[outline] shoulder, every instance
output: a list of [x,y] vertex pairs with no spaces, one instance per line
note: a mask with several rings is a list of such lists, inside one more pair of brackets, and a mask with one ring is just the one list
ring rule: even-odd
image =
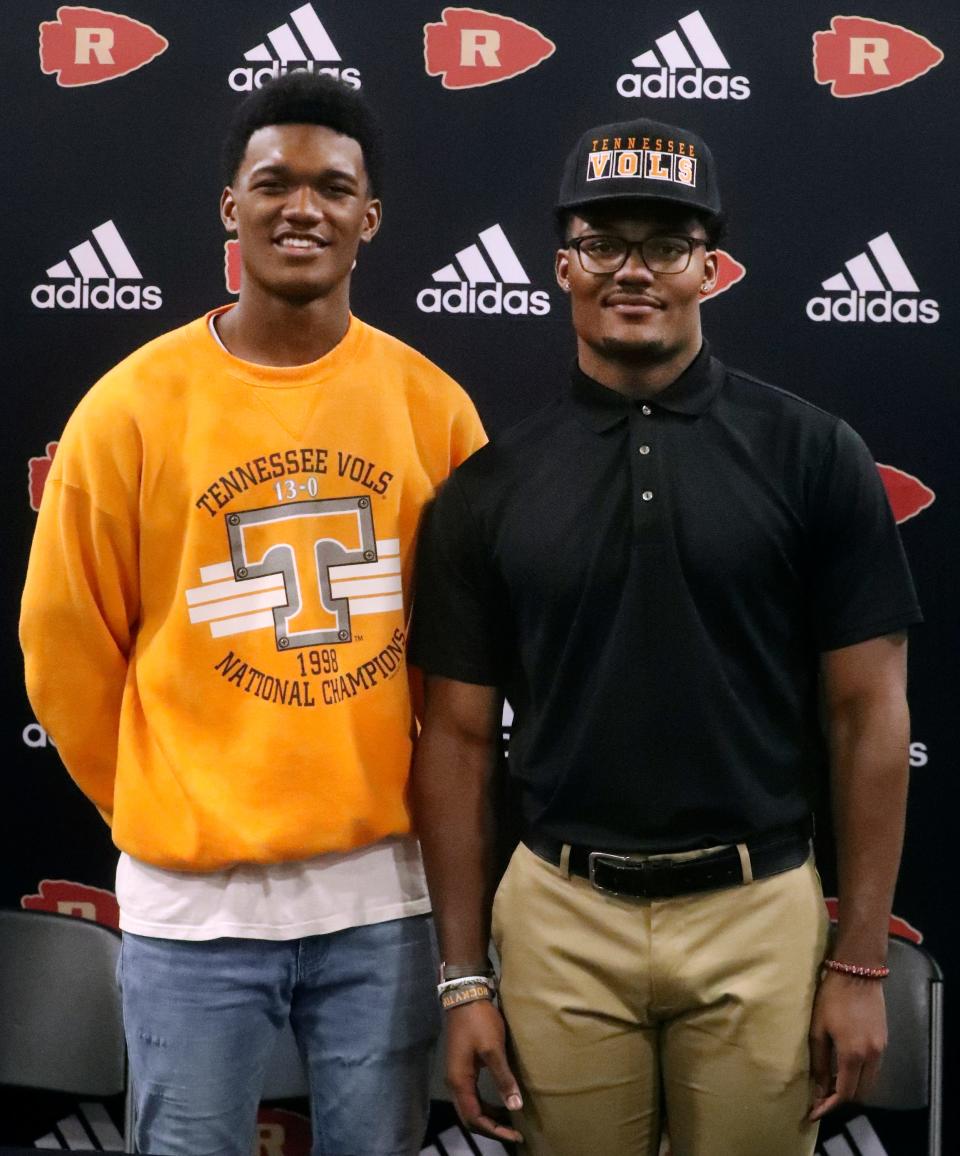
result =
[[837,416],[807,399],[741,370],[724,366],[726,377],[724,392],[726,396],[745,405],[803,423],[827,433],[831,432],[840,420]]
[[398,383],[409,396],[419,395],[428,396],[435,402],[445,402],[454,407],[468,407],[472,410],[473,404],[465,390],[448,374],[422,353],[402,340],[357,318],[353,319],[362,329],[362,348],[367,356],[378,360],[390,368]]
[[838,416],[805,398],[743,371],[726,367],[723,387],[716,402],[715,416],[736,437],[746,439],[755,452],[768,460],[772,468],[803,471],[807,476],[816,471],[835,444],[839,428],[846,426]]
[[185,325],[162,334],[136,349],[114,366],[95,383],[79,403],[74,415],[78,419],[106,412],[135,412],[142,404],[157,402],[157,389],[182,380],[208,341],[206,317],[201,317]]
[[495,436],[454,471],[453,476],[467,497],[482,493],[486,499],[495,493],[512,487],[519,473],[529,469],[530,463],[537,460],[560,425],[568,419],[561,401],[556,399]]

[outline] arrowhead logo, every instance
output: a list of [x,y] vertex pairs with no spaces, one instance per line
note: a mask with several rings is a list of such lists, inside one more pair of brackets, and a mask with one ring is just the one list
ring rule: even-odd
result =
[[45,456],[39,457],[32,457],[28,459],[28,482],[30,506],[35,511],[39,510],[44,488],[58,445],[57,441],[48,442],[45,448]]
[[26,910],[46,911],[86,919],[114,929],[119,929],[119,907],[114,893],[106,890],[82,883],[60,879],[42,879],[39,884],[37,893],[21,896],[21,907]]
[[286,1109],[273,1107],[260,1107],[257,1114],[258,1140],[256,1151],[269,1153],[273,1156],[309,1156],[311,1149],[311,1133],[309,1120],[301,1114]]
[[224,267],[226,290],[232,294],[239,294],[241,285],[241,259],[240,242],[236,239],[231,239],[224,242]]
[[442,76],[442,86],[449,89],[460,89],[492,84],[509,79],[535,67],[554,53],[556,46],[536,29],[513,18],[471,8],[443,8],[440,23],[429,23],[424,26],[424,54],[426,71],[429,76]]
[[167,49],[168,41],[149,26],[127,16],[94,8],[63,6],[57,9],[57,21],[41,22],[39,47],[41,70],[44,74],[56,74],[59,86],[68,87],[100,83],[125,75],[144,66]]
[[[914,927],[906,920],[892,913],[889,917],[889,934],[920,944],[924,939],[923,933]],[[839,900],[835,897],[826,897],[824,901],[829,918],[834,924],[839,920]]]
[[935,499],[935,493],[915,477],[895,467],[878,463],[877,467],[884,485],[895,519],[898,524],[910,519],[932,504]]
[[724,250],[717,250],[718,262],[718,277],[713,289],[706,293],[701,294],[701,300],[706,300],[715,297],[724,292],[743,279],[747,268]]
[[944,58],[944,53],[925,37],[904,27],[869,18],[853,16],[836,16],[831,19],[831,31],[818,31],[813,34],[813,57],[815,80],[822,85],[831,84],[831,95],[841,98],[869,95],[909,83],[937,66]]

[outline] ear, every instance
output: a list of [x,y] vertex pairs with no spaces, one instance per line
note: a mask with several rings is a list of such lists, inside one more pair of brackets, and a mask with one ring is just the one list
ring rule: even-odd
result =
[[382,221],[382,202],[378,199],[373,199],[368,204],[364,216],[363,227],[359,238],[364,242],[370,242],[378,231]]
[[238,228],[236,217],[236,204],[232,190],[229,186],[223,189],[220,200],[220,214],[221,220],[225,228],[229,232],[236,232]]
[[714,288],[717,281],[719,269],[719,265],[717,252],[715,250],[706,252],[704,263],[704,273],[700,290],[701,295],[705,295],[711,292]]
[[569,250],[563,248],[557,250],[555,257],[555,274],[557,282],[562,291],[566,292],[570,292],[569,275],[569,269],[570,263]]

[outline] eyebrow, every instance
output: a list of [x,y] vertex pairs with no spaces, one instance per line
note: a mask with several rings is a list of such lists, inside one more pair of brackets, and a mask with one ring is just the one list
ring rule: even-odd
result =
[[[676,237],[683,238],[688,237],[696,239],[707,239],[704,237],[696,237],[695,233],[688,232],[679,226],[675,228],[667,227],[656,229],[640,240],[651,239],[655,237]],[[601,229],[589,227],[587,232],[572,236],[571,239],[579,239],[596,236],[609,237],[622,240],[632,240],[619,231],[609,228]]]
[[[266,161],[254,166],[250,171],[248,180],[261,175],[273,175],[288,176],[295,175],[295,170],[285,163]],[[318,175],[322,178],[327,179],[333,178],[346,180],[359,185],[359,178],[356,173],[332,167],[321,170]]]

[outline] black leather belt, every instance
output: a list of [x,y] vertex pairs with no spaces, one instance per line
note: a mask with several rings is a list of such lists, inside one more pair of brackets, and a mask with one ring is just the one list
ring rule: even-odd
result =
[[[673,858],[668,855],[640,858],[630,855],[603,851],[584,846],[570,845],[569,873],[588,879],[599,891],[636,898],[660,899],[742,885],[744,877],[740,854],[735,844],[709,850],[694,858]],[[776,830],[744,840],[749,856],[753,879],[761,879],[800,866],[810,854],[811,823],[808,819],[802,824]],[[549,835],[528,832],[522,840],[539,857],[559,866],[564,842]]]

